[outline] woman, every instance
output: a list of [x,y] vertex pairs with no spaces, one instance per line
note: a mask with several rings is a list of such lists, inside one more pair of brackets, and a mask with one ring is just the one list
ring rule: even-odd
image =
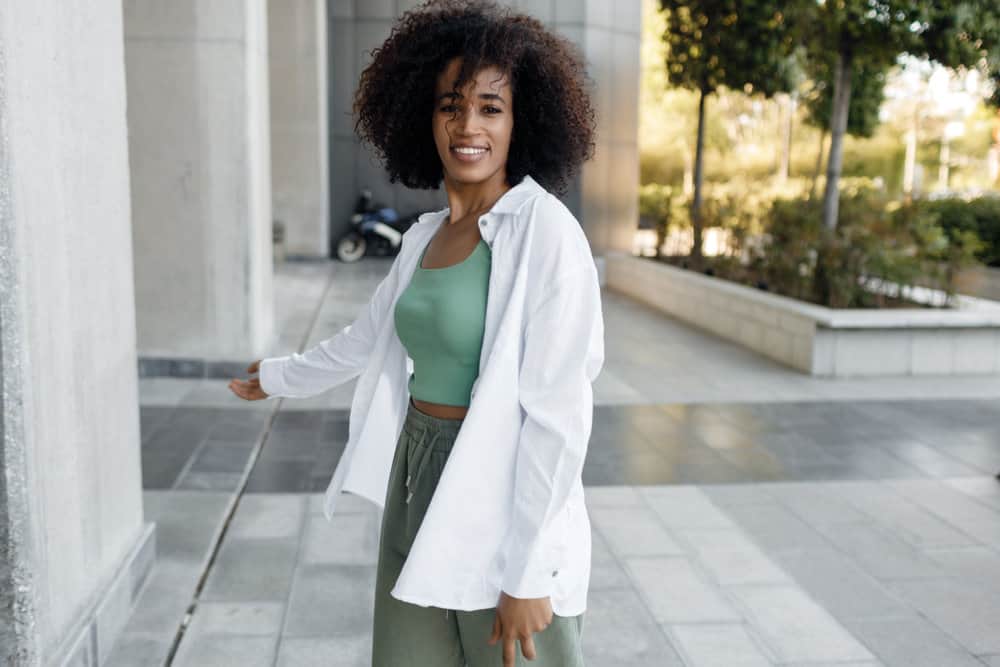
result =
[[584,664],[580,644],[590,567],[590,529],[580,477],[592,423],[592,384],[603,363],[603,326],[598,279],[589,244],[573,215],[548,189],[562,192],[581,163],[592,156],[594,123],[582,62],[574,47],[532,18],[486,2],[436,0],[404,14],[362,75],[354,106],[359,134],[373,146],[393,180],[414,188],[446,188],[449,207],[423,216],[404,234],[400,253],[356,322],[305,353],[265,359],[248,367],[260,377],[229,384],[235,394],[247,399],[311,396],[360,375],[352,403],[349,440],[327,491],[324,512],[329,519],[340,491],[354,491],[383,507],[374,610],[373,663],[376,667],[521,665],[517,652],[540,665],[573,667]]

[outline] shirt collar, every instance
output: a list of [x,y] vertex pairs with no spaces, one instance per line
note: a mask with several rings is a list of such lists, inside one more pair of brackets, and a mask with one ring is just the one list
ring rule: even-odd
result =
[[[533,197],[546,191],[538,182],[529,175],[525,175],[521,182],[507,190],[494,204],[486,215],[497,214],[516,214],[522,205]],[[450,213],[450,207],[446,207],[437,211],[425,213],[418,217],[422,220],[442,220]]]

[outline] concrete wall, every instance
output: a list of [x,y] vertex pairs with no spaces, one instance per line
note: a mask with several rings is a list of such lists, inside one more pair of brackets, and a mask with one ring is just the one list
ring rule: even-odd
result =
[[[544,21],[550,28],[568,37],[581,48],[596,88],[594,102],[598,123],[595,158],[584,165],[582,172],[563,199],[581,222],[597,256],[611,248],[630,250],[638,218],[638,195],[639,173],[637,145],[641,0],[510,0],[509,4]],[[329,16],[330,60],[331,225],[335,236],[346,230],[359,187],[370,186],[376,199],[397,208],[403,214],[440,208],[448,204],[443,191],[411,191],[398,184],[390,185],[380,166],[355,139],[350,105],[362,70],[369,62],[368,52],[387,39],[393,22],[403,11],[421,3],[416,0],[331,0]]]
[[121,5],[116,3],[4,2],[0,16],[0,350],[3,485],[0,489],[2,588],[0,592],[0,664],[59,664],[67,656],[97,664],[131,611],[135,556],[152,544],[151,526],[143,526],[132,265]]
[[271,0],[268,4],[268,29],[270,85],[272,194],[274,219],[282,222],[286,228],[285,243],[287,254],[314,257],[329,257],[329,211],[327,34],[326,0]]
[[270,147],[266,0],[223,2],[212,0],[124,0],[124,10],[130,164],[131,168],[138,348],[143,357],[247,360],[264,352],[273,330]]

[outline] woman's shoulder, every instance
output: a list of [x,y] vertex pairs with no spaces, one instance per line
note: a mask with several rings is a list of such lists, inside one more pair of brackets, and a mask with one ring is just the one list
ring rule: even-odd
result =
[[516,244],[524,254],[522,260],[533,280],[543,283],[553,283],[565,276],[586,268],[596,269],[590,244],[579,221],[566,204],[554,193],[544,190],[527,200],[518,212],[516,223],[521,242]]

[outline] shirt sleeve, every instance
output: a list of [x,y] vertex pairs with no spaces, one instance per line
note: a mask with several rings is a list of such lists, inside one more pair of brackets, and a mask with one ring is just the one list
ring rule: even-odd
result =
[[368,361],[378,332],[389,311],[398,283],[398,254],[388,273],[377,286],[372,297],[353,322],[328,339],[324,340],[305,352],[263,359],[259,366],[259,378],[261,387],[269,399],[282,398],[304,398],[316,395],[345,382],[361,374]]
[[527,318],[519,374],[520,402],[525,415],[520,431],[516,457],[513,514],[511,526],[504,542],[506,556],[501,589],[509,595],[520,598],[550,597],[554,586],[553,571],[557,569],[558,548],[548,528],[566,505],[572,487],[581,475],[592,426],[593,408],[592,382],[596,379],[604,361],[604,330],[600,290],[596,269],[592,263],[561,278]]

